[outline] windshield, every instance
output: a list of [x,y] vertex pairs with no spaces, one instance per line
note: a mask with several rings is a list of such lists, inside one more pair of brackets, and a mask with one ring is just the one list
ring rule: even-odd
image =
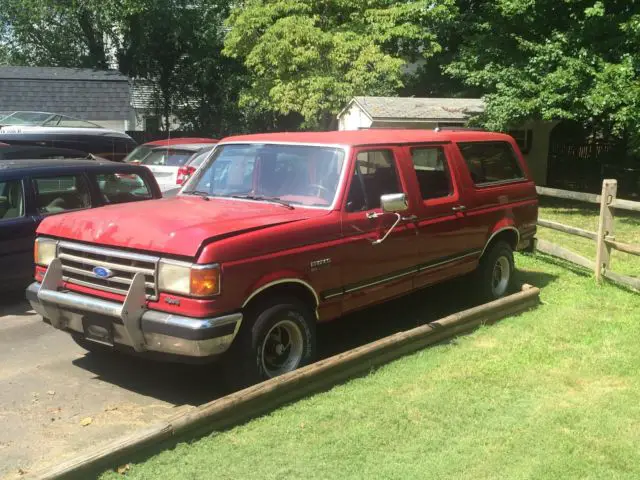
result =
[[142,161],[145,157],[151,153],[152,150],[153,149],[147,146],[141,145],[137,147],[126,156],[124,160],[125,163],[138,162]]
[[215,196],[248,196],[254,198],[278,199],[293,204],[326,207],[332,204],[335,196],[344,162],[345,153],[341,148],[317,146],[254,144],[240,144],[218,146],[212,159],[197,172],[183,193],[197,192]]
[[4,125],[23,126],[44,126],[98,128],[98,125],[90,122],[63,115],[46,112],[15,111],[13,112],[0,112],[0,124]]
[[188,159],[192,156],[194,152],[189,150],[158,149],[156,149],[143,159],[141,163],[148,166],[164,166],[179,167],[184,165]]

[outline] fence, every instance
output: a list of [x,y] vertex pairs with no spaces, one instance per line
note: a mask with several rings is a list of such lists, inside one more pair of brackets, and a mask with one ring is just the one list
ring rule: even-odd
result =
[[605,278],[640,291],[640,279],[616,273],[610,270],[611,253],[613,249],[633,255],[640,256],[640,246],[616,241],[614,234],[615,209],[640,212],[640,203],[616,198],[617,190],[617,180],[603,180],[601,195],[577,192],[544,187],[537,187],[538,195],[584,202],[600,205],[600,213],[598,227],[598,231],[594,232],[543,219],[538,219],[538,225],[569,234],[589,239],[596,242],[596,257],[595,262],[560,246],[544,240],[538,240],[537,249],[542,252],[562,259],[594,271],[596,279],[599,283]]
[[168,138],[200,137],[201,138],[217,138],[212,132],[194,131],[171,131],[170,134],[165,131],[125,131],[130,136],[139,144],[145,143],[158,140],[164,140]]

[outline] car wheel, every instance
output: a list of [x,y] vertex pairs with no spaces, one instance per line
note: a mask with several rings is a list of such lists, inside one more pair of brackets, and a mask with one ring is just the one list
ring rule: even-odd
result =
[[485,253],[481,259],[478,271],[479,290],[481,295],[481,300],[488,302],[502,298],[510,292],[513,283],[514,271],[514,261],[512,248],[506,242],[500,241],[492,245]]
[[230,362],[228,371],[231,375],[230,379],[236,387],[245,387],[287,373],[312,362],[316,354],[315,337],[315,317],[304,303],[294,298],[279,298],[257,305],[246,312],[242,327],[231,348],[229,358]]

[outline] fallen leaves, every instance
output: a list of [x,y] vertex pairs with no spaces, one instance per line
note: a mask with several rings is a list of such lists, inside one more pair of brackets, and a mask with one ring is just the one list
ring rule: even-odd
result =
[[93,422],[93,419],[90,417],[86,417],[82,419],[80,423],[83,427],[85,427],[89,425]]

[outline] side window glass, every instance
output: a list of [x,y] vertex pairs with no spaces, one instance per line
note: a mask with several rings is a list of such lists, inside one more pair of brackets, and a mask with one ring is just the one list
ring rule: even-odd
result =
[[111,173],[96,175],[98,187],[105,203],[112,204],[125,203],[135,201],[151,199],[153,195],[143,178],[139,174],[123,173]]
[[371,150],[357,153],[356,164],[347,200],[347,211],[359,211],[380,208],[380,197],[385,194],[400,193],[402,189],[398,177],[392,152],[388,150]]
[[450,196],[453,192],[451,178],[445,154],[442,147],[420,147],[411,149],[411,155],[423,200]]
[[0,182],[0,221],[5,220],[23,217],[25,213],[24,210],[24,199],[22,183],[19,179],[14,181],[10,181]]
[[68,175],[64,176],[56,176],[35,178],[33,181],[36,194],[36,207],[39,214],[43,215],[59,213],[66,211],[87,208],[91,207],[90,195],[87,183],[84,178],[78,175]]
[[468,143],[460,143],[459,147],[470,172],[474,183],[478,185],[522,179],[523,173],[513,150],[510,144],[506,142],[470,142]]

